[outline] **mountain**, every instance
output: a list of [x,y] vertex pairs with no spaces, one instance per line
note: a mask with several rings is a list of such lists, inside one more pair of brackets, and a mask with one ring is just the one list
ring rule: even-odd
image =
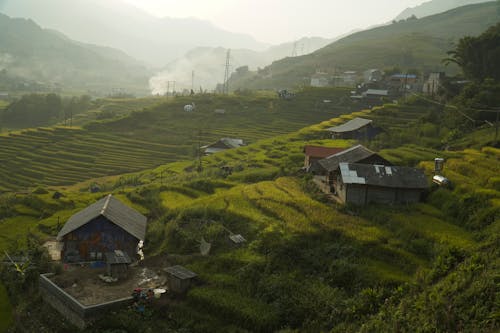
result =
[[[215,48],[207,47],[198,47],[188,52],[182,57],[168,64],[150,80],[150,86],[153,94],[159,93],[162,94],[166,92],[167,86],[167,81],[176,81],[176,90],[191,89],[192,72],[195,71],[194,82],[194,89],[201,88],[211,90],[215,88],[217,84],[223,82],[224,66],[227,50],[228,49],[220,47]],[[332,42],[334,40],[317,37],[305,37],[293,42],[285,43],[271,47],[262,52],[245,49],[231,49],[231,53],[230,64],[232,69],[239,69],[239,71],[245,71],[245,66],[252,70],[271,64],[275,60],[281,59],[294,53],[301,55],[312,52]]]
[[490,1],[492,0],[434,0],[425,2],[417,6],[408,8],[399,14],[394,20],[401,20],[406,19],[414,15],[418,18],[438,14],[452,9],[471,4],[476,4]]
[[122,50],[135,58],[157,66],[162,66],[175,59],[181,57],[189,50],[199,46],[214,47],[244,48],[261,50],[268,46],[259,42],[247,35],[229,32],[221,29],[206,21],[193,18],[157,18],[121,0],[108,0],[104,1],[96,0],[0,0],[0,11],[12,17],[18,17],[31,18],[44,27],[60,31],[73,39],[88,43],[108,46]]
[[31,20],[23,19],[14,19],[0,13],[0,68],[11,76],[41,83],[46,86],[59,87],[64,86],[65,90],[76,90],[96,92],[109,92],[113,89],[122,89],[145,94],[147,87],[147,80],[149,73],[143,65],[123,52],[110,48],[76,42],[57,32],[43,29]]
[[460,38],[466,35],[478,35],[492,25],[500,21],[500,15],[494,2],[485,3],[460,7],[447,12],[419,19],[412,19],[356,33],[335,42],[309,55],[297,57],[289,57],[275,62],[259,71],[233,75],[230,84],[231,88],[272,89],[308,84],[311,76],[318,70],[330,73],[349,70],[363,71],[372,68],[387,68],[398,66],[404,70],[413,68],[423,71],[457,71],[457,67],[445,67],[441,60],[447,56],[446,52],[454,48],[454,44]]

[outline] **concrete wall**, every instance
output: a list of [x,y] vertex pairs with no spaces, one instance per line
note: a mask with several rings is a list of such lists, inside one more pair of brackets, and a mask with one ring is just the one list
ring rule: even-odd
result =
[[43,299],[61,314],[70,322],[78,328],[83,329],[93,320],[112,310],[123,308],[131,304],[133,300],[132,296],[108,302],[90,306],[85,306],[54,283],[49,278],[55,274],[49,273],[45,274],[41,274],[39,278],[39,286]]

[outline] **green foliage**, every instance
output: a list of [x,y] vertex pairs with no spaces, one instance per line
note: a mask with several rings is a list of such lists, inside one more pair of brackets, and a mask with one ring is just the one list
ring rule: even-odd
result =
[[497,81],[500,81],[500,66],[497,61],[500,57],[500,22],[487,30],[478,37],[465,37],[459,40],[458,44],[455,50],[447,52],[450,56],[447,61],[456,63],[462,70],[466,78],[478,81],[482,81],[487,78],[491,78]]

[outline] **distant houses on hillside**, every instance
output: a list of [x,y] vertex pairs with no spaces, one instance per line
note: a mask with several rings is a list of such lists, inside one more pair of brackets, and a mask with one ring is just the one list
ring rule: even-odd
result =
[[434,72],[424,76],[411,73],[398,73],[386,74],[381,69],[367,69],[363,72],[347,71],[331,73],[318,71],[310,77],[310,86],[315,87],[344,87],[355,88],[352,93],[352,98],[367,107],[370,107],[381,104],[386,100],[391,100],[396,99],[406,94],[415,93],[422,93],[432,95],[436,94],[444,78],[444,73],[440,72]]

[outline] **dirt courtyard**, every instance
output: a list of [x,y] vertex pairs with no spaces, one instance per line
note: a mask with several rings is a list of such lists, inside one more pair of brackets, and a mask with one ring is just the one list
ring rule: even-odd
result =
[[134,289],[138,288],[147,289],[153,289],[158,288],[167,289],[167,279],[163,268],[167,267],[167,261],[163,258],[152,258],[152,260],[146,260],[137,265],[133,265],[129,267],[127,278],[113,282],[105,282],[99,278],[99,275],[106,275],[106,267],[94,268],[89,265],[65,265],[62,273],[51,278],[53,282],[84,305],[88,306],[111,301],[131,296]]

